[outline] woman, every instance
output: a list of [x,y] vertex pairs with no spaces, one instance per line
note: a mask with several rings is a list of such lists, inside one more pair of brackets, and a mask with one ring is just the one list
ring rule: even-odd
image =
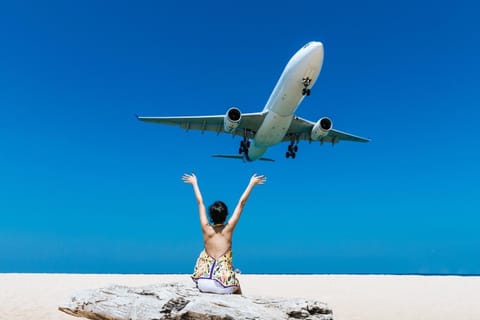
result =
[[228,208],[223,202],[219,201],[214,202],[209,208],[209,213],[212,224],[208,220],[205,207],[195,174],[184,174],[182,178],[184,182],[192,185],[198,205],[200,222],[202,230],[204,243],[204,248],[197,260],[192,278],[196,283],[200,291],[223,294],[241,293],[240,286],[233,269],[231,245],[233,232],[238,222],[248,198],[254,186],[265,183],[267,179],[262,175],[258,176],[255,174],[252,176],[248,185],[241,197],[232,215],[225,225],[225,221],[228,214]]

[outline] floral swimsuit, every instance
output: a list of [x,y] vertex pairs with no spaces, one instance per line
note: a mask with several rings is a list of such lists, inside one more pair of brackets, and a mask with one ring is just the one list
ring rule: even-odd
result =
[[197,260],[192,278],[196,283],[200,279],[211,279],[216,281],[224,287],[232,287],[239,286],[238,280],[233,269],[232,258],[232,252],[230,248],[227,252],[220,257],[216,259],[207,254],[205,250],[201,252]]

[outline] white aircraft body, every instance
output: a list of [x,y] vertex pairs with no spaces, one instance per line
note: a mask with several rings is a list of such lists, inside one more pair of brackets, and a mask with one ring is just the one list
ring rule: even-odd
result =
[[218,134],[224,132],[243,137],[240,146],[238,155],[213,155],[217,157],[238,158],[248,161],[261,160],[274,160],[262,157],[268,148],[286,140],[290,142],[285,157],[295,158],[298,148],[297,144],[301,140],[327,142],[334,144],[342,140],[361,142],[367,142],[371,140],[333,129],[331,120],[327,117],[320,118],[316,123],[296,116],[295,112],[305,97],[310,95],[311,89],[317,80],[323,64],[324,50],[321,42],[309,42],[294,54],[286,66],[267,102],[262,112],[254,113],[248,113],[242,114],[238,108],[234,107],[229,108],[225,115],[199,116],[153,117],[136,116],[140,121],[171,125],[177,125],[187,130],[191,129],[205,131],[212,131]]

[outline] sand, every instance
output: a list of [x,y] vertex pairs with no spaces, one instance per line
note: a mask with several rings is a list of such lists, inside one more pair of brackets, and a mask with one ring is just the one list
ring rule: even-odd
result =
[[[244,295],[254,295],[313,298],[327,303],[333,309],[335,320],[380,320],[419,319],[426,320],[449,319],[476,320],[480,319],[480,277],[436,276],[358,275],[239,275]],[[31,319],[50,319],[69,320],[77,319],[57,311],[58,306],[68,301],[73,293],[80,290],[96,288],[113,284],[137,286],[169,282],[183,282],[190,283],[189,275],[101,275],[79,274],[0,274],[0,320]]]

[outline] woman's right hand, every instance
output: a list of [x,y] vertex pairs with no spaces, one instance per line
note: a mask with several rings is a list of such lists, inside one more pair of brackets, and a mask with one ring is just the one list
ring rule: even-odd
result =
[[182,180],[186,183],[194,185],[198,184],[197,183],[197,178],[193,172],[190,176],[190,174],[185,174],[182,176]]

